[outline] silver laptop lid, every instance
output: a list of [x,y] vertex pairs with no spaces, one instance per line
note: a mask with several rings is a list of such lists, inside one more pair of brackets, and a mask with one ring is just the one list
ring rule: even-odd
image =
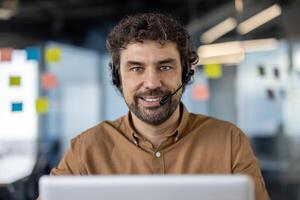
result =
[[248,176],[242,175],[164,175],[160,176],[156,175],[152,176],[129,176],[122,176],[43,176],[40,180],[40,195],[42,200],[254,200],[254,186],[252,181]]

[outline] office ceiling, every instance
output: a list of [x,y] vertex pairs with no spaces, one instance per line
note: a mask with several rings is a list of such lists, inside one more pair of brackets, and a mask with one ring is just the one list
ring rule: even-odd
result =
[[[9,19],[6,20],[0,19],[0,37],[6,37],[8,38],[20,36],[35,39],[57,39],[68,38],[72,41],[79,43],[88,30],[92,27],[99,27],[106,25],[110,22],[114,23],[124,15],[146,11],[158,11],[175,16],[188,26],[193,23],[201,26],[193,26],[194,33],[198,33],[218,22],[218,16],[222,17],[222,9],[225,14],[227,8],[227,14],[235,15],[234,4],[234,0],[142,0],[49,0],[0,0],[0,6],[9,1],[16,1],[16,13]],[[255,5],[261,5],[265,6],[277,3],[285,6],[294,0],[243,0],[245,7],[250,4],[249,9],[255,11]],[[268,30],[264,30],[265,33],[277,31],[278,27],[276,25],[268,28]],[[213,14],[217,17],[208,17]]]

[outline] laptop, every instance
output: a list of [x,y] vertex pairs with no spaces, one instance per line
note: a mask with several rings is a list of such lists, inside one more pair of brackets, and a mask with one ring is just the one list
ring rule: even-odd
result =
[[39,186],[41,200],[254,200],[254,186],[251,178],[245,175],[141,175],[118,175],[114,176],[44,176],[40,179]]

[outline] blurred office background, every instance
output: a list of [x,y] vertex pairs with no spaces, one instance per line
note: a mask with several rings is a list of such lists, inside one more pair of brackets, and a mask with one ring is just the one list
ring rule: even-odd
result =
[[57,164],[69,144],[71,138],[103,120],[114,119],[128,112],[122,98],[111,84],[108,63],[110,59],[105,48],[105,39],[108,32],[123,15],[147,11],[158,11],[172,15],[182,21],[193,37],[193,44],[200,57],[193,82],[184,93],[183,100],[189,111],[208,115],[233,122],[243,129],[251,141],[255,153],[259,160],[268,191],[273,200],[300,200],[300,100],[300,1],[294,0],[159,0],[155,1],[125,0],[64,0],[0,0],[0,200],[27,200],[36,198],[38,191],[37,183],[40,176],[48,173],[51,168]]

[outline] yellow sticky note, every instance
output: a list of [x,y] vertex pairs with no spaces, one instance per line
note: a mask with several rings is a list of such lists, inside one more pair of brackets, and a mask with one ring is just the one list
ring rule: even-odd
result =
[[38,98],[36,102],[36,109],[37,113],[42,114],[44,114],[48,112],[48,99],[45,97],[40,97],[42,98]]
[[21,77],[19,76],[10,76],[9,81],[10,86],[20,86],[21,84]]
[[48,48],[50,49],[46,49],[45,55],[45,59],[46,63],[57,62],[61,61],[61,49],[57,48]]
[[206,64],[208,65],[204,65],[203,70],[204,70],[204,74],[209,78],[220,78],[222,75],[222,66],[219,64]]

